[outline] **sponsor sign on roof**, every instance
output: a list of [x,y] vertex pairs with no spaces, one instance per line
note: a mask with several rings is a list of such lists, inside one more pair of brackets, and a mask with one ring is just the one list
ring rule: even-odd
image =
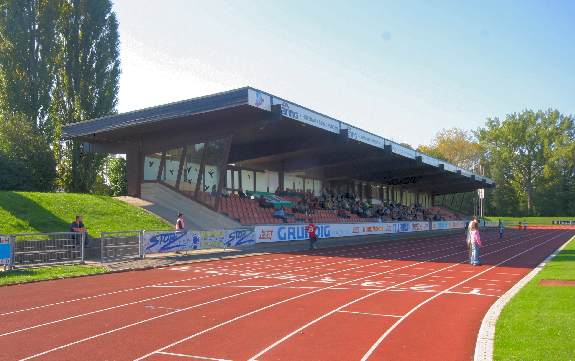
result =
[[340,122],[332,118],[328,117],[291,103],[279,98],[274,97],[272,101],[274,105],[281,105],[281,114],[284,116],[298,121],[307,124],[329,131],[333,133],[339,134],[340,130]]
[[383,138],[360,129],[352,126],[348,126],[348,138],[351,139],[380,148],[384,148],[385,144],[385,139]]

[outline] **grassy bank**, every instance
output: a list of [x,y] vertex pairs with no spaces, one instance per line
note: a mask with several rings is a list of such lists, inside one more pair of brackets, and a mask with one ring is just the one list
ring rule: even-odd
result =
[[58,265],[60,266],[55,266],[36,268],[19,269],[1,272],[0,273],[0,285],[5,285],[42,280],[46,280],[64,278],[102,273],[107,271],[105,268],[85,265]]
[[575,220],[575,216],[567,217],[505,217],[487,216],[485,220],[492,221],[497,221],[501,219],[502,221],[513,222],[517,223],[520,222],[526,222],[532,225],[548,225],[552,224],[552,221],[561,220]]
[[575,314],[573,310],[575,299],[575,286],[542,286],[538,283],[543,279],[566,280],[575,280],[575,238],[507,304],[501,314],[496,326],[494,360],[575,360]]
[[83,215],[85,225],[92,236],[99,236],[100,232],[121,230],[158,229],[169,229],[170,225],[159,218],[141,209],[106,196],[102,196],[83,194],[58,193],[14,192],[2,191],[0,195],[0,234],[30,232],[57,232],[68,231],[70,225],[73,221],[76,214]]

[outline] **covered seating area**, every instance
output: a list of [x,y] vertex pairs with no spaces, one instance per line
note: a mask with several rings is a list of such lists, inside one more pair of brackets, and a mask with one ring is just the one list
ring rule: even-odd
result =
[[[437,195],[462,192],[495,186],[490,179],[408,148],[390,140],[257,89],[248,87],[178,102],[71,124],[63,128],[63,137],[83,142],[85,152],[124,153],[127,159],[129,195],[140,197],[141,185],[147,182],[160,183],[202,205],[246,224],[264,224],[309,222],[352,222],[432,217],[437,215],[443,219],[456,216],[445,210],[433,210],[433,198]],[[280,218],[273,213],[279,209],[286,213]]]

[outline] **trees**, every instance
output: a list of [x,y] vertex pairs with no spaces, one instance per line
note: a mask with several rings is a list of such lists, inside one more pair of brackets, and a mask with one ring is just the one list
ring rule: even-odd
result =
[[0,106],[5,113],[20,114],[17,119],[29,122],[40,129],[44,127],[50,103],[55,73],[55,61],[59,49],[56,28],[59,17],[61,2],[57,0],[51,1],[29,0],[2,0],[0,4]]
[[[25,130],[44,137],[46,143],[50,145],[58,162],[59,188],[69,191],[90,192],[102,170],[104,156],[83,153],[79,142],[67,142],[62,146],[60,139],[62,125],[106,115],[115,111],[120,70],[118,23],[109,0],[0,0],[0,111],[9,115],[15,115],[17,121],[30,123],[32,129],[23,124],[20,136],[26,137]],[[33,148],[28,150],[33,158],[32,152],[39,149]]]
[[127,173],[127,167],[126,160],[123,158],[109,157],[107,163],[107,175],[112,196],[119,196],[126,195],[128,190]]
[[[60,29],[63,39],[63,45],[58,60],[57,80],[50,117],[58,124],[67,124],[107,115],[114,112],[117,102],[118,87],[120,71],[118,23],[109,0],[72,0],[66,2],[62,8]],[[80,143],[75,141],[66,143],[62,153],[61,172],[61,185],[66,190],[80,192],[89,192],[96,181],[106,156],[82,152]],[[60,135],[58,129],[55,134]]]
[[56,175],[55,170],[55,161],[48,143],[38,129],[29,120],[28,116],[20,114],[0,115],[0,190],[26,190],[49,191],[53,189]]
[[498,214],[509,214],[513,212],[528,215],[549,215],[572,214],[575,200],[573,194],[575,167],[573,158],[575,149],[575,131],[573,118],[562,114],[555,110],[537,111],[526,110],[520,113],[509,114],[502,122],[497,118],[488,119],[485,127],[479,129],[477,133],[480,144],[486,150],[487,168],[488,174],[497,182],[497,188],[493,191],[489,200],[489,206],[496,209]]
[[456,128],[440,130],[433,140],[431,145],[421,145],[416,149],[419,151],[454,164],[465,169],[476,170],[483,157],[483,150],[471,132]]

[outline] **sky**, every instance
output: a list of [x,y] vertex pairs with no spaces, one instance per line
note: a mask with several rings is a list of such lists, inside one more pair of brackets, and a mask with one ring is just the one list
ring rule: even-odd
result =
[[346,1],[253,0],[249,1],[143,0],[113,0],[120,27],[122,73],[120,83],[118,111],[124,112],[247,86],[254,87],[393,140],[414,145],[429,144],[438,130],[455,127],[471,130],[482,126],[487,118],[500,117],[527,109],[557,109],[564,114],[575,114],[575,0],[471,1],[398,0]]

